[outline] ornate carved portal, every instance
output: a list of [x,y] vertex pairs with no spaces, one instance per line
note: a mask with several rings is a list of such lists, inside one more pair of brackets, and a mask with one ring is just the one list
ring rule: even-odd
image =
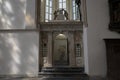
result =
[[42,40],[42,51],[41,49],[43,56],[43,65],[44,67],[61,66],[68,66],[75,67],[79,66],[83,67],[84,63],[83,65],[83,59],[82,44],[82,32],[80,31],[59,31],[59,28],[58,31],[44,31],[40,32],[42,33],[41,42]]
[[[77,67],[84,67],[83,60],[82,42],[82,38],[83,24],[80,18],[75,16],[79,16],[81,17],[81,15],[79,15],[76,13],[74,17],[73,14],[71,10],[71,8],[68,4],[66,8],[58,8],[57,4],[55,7],[55,5],[51,7],[46,6],[47,3],[45,1],[47,0],[36,0],[38,1],[37,6],[37,27],[39,28],[40,32],[40,36],[41,36],[40,40],[41,42],[40,46],[41,46],[40,50],[40,54],[42,54],[42,56],[40,58],[42,62],[39,63],[43,65],[42,67],[49,67],[60,66]],[[49,4],[50,3],[51,3],[50,1],[52,1],[52,4],[54,3],[58,3],[59,0],[56,1],[56,0],[49,0]],[[66,0],[66,4],[69,2],[67,1],[71,1],[70,3],[72,3],[72,1],[73,0]],[[47,8],[50,13],[46,12]],[[77,7],[80,7],[80,4],[78,4]],[[75,8],[77,11],[76,7],[72,7]],[[49,15],[47,18],[46,15]],[[47,19],[48,17],[50,19]],[[46,21],[47,20],[47,23]]]

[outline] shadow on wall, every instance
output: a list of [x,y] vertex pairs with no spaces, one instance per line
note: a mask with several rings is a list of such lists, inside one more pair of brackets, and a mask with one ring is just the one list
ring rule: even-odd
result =
[[[6,75],[7,74],[37,74],[38,70],[38,38],[38,34],[35,32],[27,32],[23,33],[19,32],[11,33],[2,33],[1,31],[0,36],[0,64],[1,62],[0,69],[0,74]],[[25,27],[27,23],[32,23],[31,26],[33,26],[34,22],[32,14],[34,14],[34,10],[32,13],[32,11],[27,13],[26,10],[27,5],[28,1],[31,2],[36,0],[0,0],[0,29],[23,29],[27,28]],[[29,10],[27,9],[27,11],[31,11]],[[25,20],[26,20],[26,24],[25,24]],[[27,18],[27,21],[26,19]]]
[[26,10],[26,18],[25,16],[26,24],[26,28],[35,28],[35,1],[37,0],[27,0],[26,3],[27,1]]
[[23,74],[21,75],[25,74],[29,75],[30,74],[37,74],[38,70],[38,36],[36,32],[30,32],[25,33],[1,33],[0,36],[0,64],[1,62],[0,69],[0,74]]
[[34,25],[34,20],[33,16],[34,18],[33,14],[34,16],[33,12],[34,13],[36,12],[32,11],[33,9],[34,11],[33,7],[31,11],[32,12],[32,14],[30,13],[31,12],[26,12],[26,7],[27,8],[27,10],[28,11],[30,11],[27,7],[30,7],[28,6],[27,6],[27,2],[29,1],[30,4],[31,1],[31,6],[34,0],[30,0],[32,1],[29,0],[0,0],[0,26],[1,24],[0,29],[25,29],[27,24],[28,27],[28,25],[33,27]]

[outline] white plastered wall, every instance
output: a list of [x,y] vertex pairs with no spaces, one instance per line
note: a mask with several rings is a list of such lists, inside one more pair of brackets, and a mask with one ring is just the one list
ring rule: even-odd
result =
[[19,32],[15,33],[17,32],[8,33],[10,32],[6,33],[0,33],[0,64],[1,62],[0,69],[0,75],[29,75],[27,76],[31,75],[35,75],[35,77],[38,73],[38,34],[35,32],[22,32],[24,33]]
[[88,75],[93,76],[98,76],[105,77],[106,75],[107,68],[106,59],[106,51],[105,44],[103,39],[106,38],[120,38],[120,34],[119,34],[115,32],[113,32],[108,29],[109,21],[109,13],[108,0],[86,0],[87,12],[88,26],[85,26],[84,29],[84,41],[85,39],[84,43],[85,47],[84,45],[85,50],[84,48],[85,56],[85,63],[86,73],[87,71]]
[[[34,29],[36,28],[35,23],[35,0],[0,0],[0,64],[1,62],[0,69],[0,75],[28,75],[37,76],[38,74],[38,61],[39,53],[38,55],[39,47],[39,33],[33,30],[29,31],[24,31],[27,29]],[[17,31],[14,30],[18,29],[17,30]]]

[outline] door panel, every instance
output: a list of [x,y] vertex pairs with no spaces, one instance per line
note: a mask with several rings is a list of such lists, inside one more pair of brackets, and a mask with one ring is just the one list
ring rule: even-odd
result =
[[53,64],[57,66],[63,66],[68,65],[68,56],[67,43],[67,39],[56,39],[54,42],[54,51],[53,55],[54,53],[53,58]]

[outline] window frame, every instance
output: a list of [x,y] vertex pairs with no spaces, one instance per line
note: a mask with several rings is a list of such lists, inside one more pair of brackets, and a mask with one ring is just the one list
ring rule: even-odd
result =
[[78,18],[78,13],[77,6],[75,2],[75,0],[72,0],[72,18],[73,20],[77,20]]
[[[65,11],[67,7],[66,0],[59,0],[58,3],[59,4],[58,7],[60,9],[65,9]],[[61,3],[61,8],[60,6]],[[64,5],[65,3],[65,7]]]
[[50,22],[48,21],[52,20],[52,8],[53,8],[52,4],[53,0],[46,0],[45,5],[45,22]]

